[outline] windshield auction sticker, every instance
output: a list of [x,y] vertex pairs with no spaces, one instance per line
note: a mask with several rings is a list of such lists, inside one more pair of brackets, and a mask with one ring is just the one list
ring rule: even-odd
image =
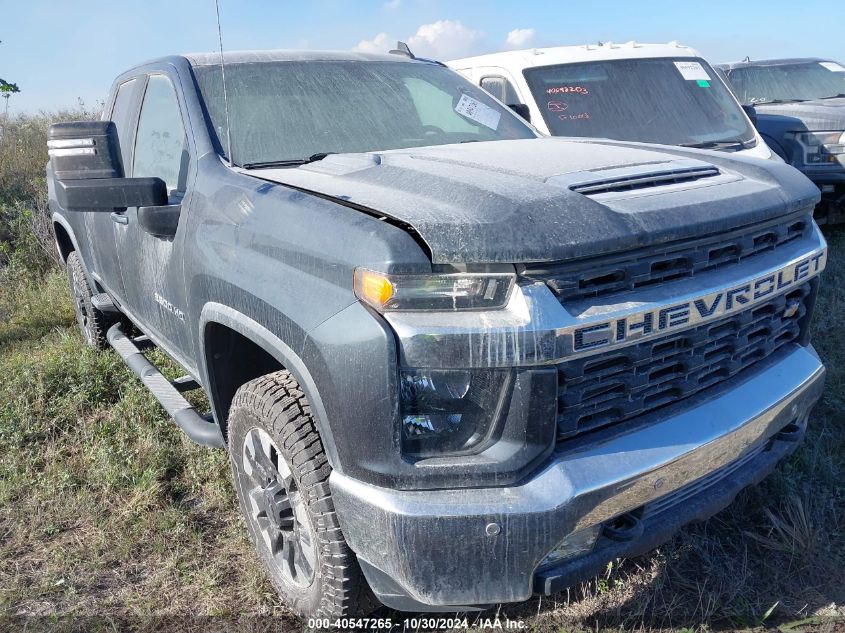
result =
[[483,125],[491,129],[496,130],[499,124],[501,116],[500,112],[473,98],[464,93],[455,108],[455,111],[463,116]]
[[698,62],[693,61],[685,62],[687,61],[681,62],[676,61],[674,64],[684,79],[688,81],[709,81],[711,78],[702,65]]
[[829,70],[835,72],[845,72],[845,67],[837,63],[833,62],[820,62],[820,65]]
[[551,87],[545,90],[546,93],[550,95],[572,93],[584,95],[588,95],[589,91],[586,87],[580,86],[559,86],[557,87]]

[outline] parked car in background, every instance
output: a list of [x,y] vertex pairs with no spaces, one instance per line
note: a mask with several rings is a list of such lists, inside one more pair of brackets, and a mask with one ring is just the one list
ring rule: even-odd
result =
[[845,66],[833,60],[820,58],[777,59],[751,61],[747,57],[745,61],[723,64],[718,66],[726,75],[735,93],[742,103],[753,106],[756,111],[756,125],[765,140],[779,156],[806,174],[822,191],[822,201],[816,210],[815,217],[819,223],[845,222]]
[[517,50],[455,60],[446,63],[530,120],[542,133],[558,136],[597,137],[728,151],[769,159],[772,154],[723,80],[696,50],[676,43],[656,44],[629,42]]

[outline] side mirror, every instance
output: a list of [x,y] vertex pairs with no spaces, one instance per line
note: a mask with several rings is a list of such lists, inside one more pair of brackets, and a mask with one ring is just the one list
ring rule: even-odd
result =
[[512,109],[515,113],[530,123],[530,111],[528,105],[523,103],[517,103],[515,104],[508,104],[508,107]]
[[138,208],[137,215],[138,224],[141,229],[153,236],[159,238],[170,238],[174,237],[177,231],[181,212],[181,204],[172,204],[174,205],[156,206],[143,206]]
[[160,178],[125,178],[120,157],[120,149],[115,124],[110,121],[78,121],[51,125],[48,136],[48,151],[57,200],[62,209],[77,211],[112,211],[128,207],[166,205],[168,197],[165,183]]
[[742,108],[751,121],[754,126],[757,127],[757,114],[755,106],[752,104],[743,104]]

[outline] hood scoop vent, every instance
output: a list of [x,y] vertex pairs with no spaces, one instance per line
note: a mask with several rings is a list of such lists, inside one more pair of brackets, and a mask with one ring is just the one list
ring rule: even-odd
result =
[[583,172],[566,176],[567,183],[562,182],[563,177],[555,177],[549,181],[557,181],[556,184],[566,184],[571,191],[589,196],[614,193],[625,193],[662,186],[689,183],[720,175],[719,169],[711,164],[692,160],[681,160],[663,164],[664,169],[654,169],[654,164],[649,171],[644,171],[642,165],[610,170],[604,170],[599,174],[595,172],[588,173],[593,178],[589,180],[585,178],[588,174]]

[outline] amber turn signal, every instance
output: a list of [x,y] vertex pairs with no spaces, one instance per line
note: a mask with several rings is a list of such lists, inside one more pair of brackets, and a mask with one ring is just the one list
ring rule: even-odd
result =
[[354,276],[354,292],[360,299],[380,312],[391,311],[448,311],[501,309],[507,304],[516,278],[512,273],[397,274],[386,274],[358,267]]
[[384,275],[376,272],[364,269],[357,269],[355,277],[355,292],[358,297],[374,307],[378,309],[383,308],[393,295],[394,290],[393,285],[389,279]]

